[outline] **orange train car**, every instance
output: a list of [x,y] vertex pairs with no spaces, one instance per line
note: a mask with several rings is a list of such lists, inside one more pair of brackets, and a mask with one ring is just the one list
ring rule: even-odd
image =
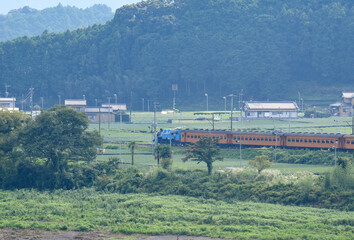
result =
[[332,148],[354,150],[354,135],[330,134],[300,133],[285,133],[263,132],[234,131],[232,132],[224,130],[218,130],[214,131],[208,130],[181,130],[181,137],[180,143],[185,144],[196,143],[201,137],[209,137],[218,141],[218,144],[223,145],[237,145],[241,144],[247,146],[263,146],[295,148],[312,148],[325,149]]

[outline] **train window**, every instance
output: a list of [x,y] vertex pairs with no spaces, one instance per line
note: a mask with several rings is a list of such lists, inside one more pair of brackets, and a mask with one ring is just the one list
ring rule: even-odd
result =
[[214,139],[215,139],[215,136],[211,137]]
[[331,141],[332,145],[334,142],[332,139]]
[[261,138],[257,138],[257,141],[261,140],[259,139]]
[[261,138],[261,142],[262,141],[265,139]]
[[306,143],[309,141],[306,139],[303,141]]
[[354,141],[351,141],[351,144],[354,144]]
[[234,137],[234,140],[236,140],[236,137]]
[[265,138],[265,141],[268,141],[268,138]]
[[190,138],[189,134],[188,136],[187,134],[187,138]]
[[312,140],[311,139],[307,140],[310,142],[308,143],[312,143]]
[[241,137],[241,140],[244,140],[244,137]]
[[226,136],[224,136],[224,139],[226,139]]
[[248,140],[248,137],[245,137],[245,140]]
[[303,142],[303,139],[300,139],[300,142]]
[[329,140],[326,140],[327,145],[329,142]]
[[296,142],[299,142],[299,139],[296,139]]
[[350,141],[347,141],[347,144],[350,144]]
[[197,137],[200,139],[200,136]]
[[322,143],[325,143],[324,139],[323,141],[322,139]]
[[256,141],[256,138],[254,136],[253,141]]
[[275,137],[273,140],[273,141],[277,141]]
[[292,142],[295,142],[295,139],[292,139]]

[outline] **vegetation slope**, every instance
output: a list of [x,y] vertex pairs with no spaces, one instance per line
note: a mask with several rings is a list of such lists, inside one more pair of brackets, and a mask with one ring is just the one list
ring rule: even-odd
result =
[[113,14],[111,9],[105,5],[95,5],[89,8],[83,9],[79,9],[75,7],[68,6],[64,7],[60,3],[57,7],[47,8],[41,11],[27,7],[11,11],[6,15],[0,15],[0,41],[6,41],[25,36],[29,37],[42,34],[45,31],[58,33],[85,27],[95,24],[101,24],[113,19]]
[[38,103],[41,96],[49,103],[57,103],[59,94],[65,98],[81,98],[84,93],[90,104],[94,105],[96,98],[103,101],[118,92],[118,101],[132,102],[133,109],[141,109],[141,98],[172,102],[171,83],[178,83],[177,104],[183,107],[191,106],[190,102],[203,99],[208,92],[211,105],[223,101],[222,96],[243,90],[245,99],[262,100],[297,99],[297,91],[310,98],[317,94],[321,97],[336,96],[338,90],[352,87],[354,69],[351,65],[354,61],[353,43],[354,33],[354,10],[352,1],[324,0],[309,1],[303,0],[172,0],[150,0],[118,9],[113,20],[104,25],[97,25],[83,29],[57,34],[44,33],[39,37],[18,39],[0,44],[0,78],[2,82],[12,85],[11,93],[18,97],[27,92],[29,87],[35,87],[34,101]]

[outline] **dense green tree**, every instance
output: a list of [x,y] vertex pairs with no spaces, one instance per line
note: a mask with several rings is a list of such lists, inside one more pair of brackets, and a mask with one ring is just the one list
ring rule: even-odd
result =
[[102,143],[102,139],[97,132],[90,132],[86,131],[88,127],[88,120],[86,115],[64,106],[57,105],[44,112],[38,116],[24,128],[20,136],[21,138],[22,146],[29,157],[43,159],[53,172],[62,172],[67,170],[68,166],[68,161],[90,161],[95,159],[97,151],[96,147]]
[[217,161],[221,161],[224,159],[223,158],[219,156],[220,152],[220,150],[216,145],[217,142],[210,138],[204,137],[202,137],[199,141],[188,147],[184,152],[186,156],[181,160],[184,162],[189,161],[187,160],[196,161],[198,164],[202,162],[206,163],[208,171],[208,174],[211,175],[213,167],[213,162]]
[[272,162],[270,162],[268,156],[266,155],[259,155],[261,156],[257,156],[252,160],[248,161],[248,164],[256,168],[258,172],[258,174],[260,174],[262,170],[263,170],[272,166]]
[[23,152],[19,149],[19,131],[28,123],[29,119],[28,117],[21,113],[16,112],[12,113],[8,111],[0,111],[0,185],[6,185],[7,182],[11,182],[15,180],[17,174],[16,170],[18,165],[25,156]]

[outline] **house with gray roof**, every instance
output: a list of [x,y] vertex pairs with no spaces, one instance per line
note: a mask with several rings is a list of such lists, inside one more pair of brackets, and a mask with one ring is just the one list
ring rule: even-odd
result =
[[249,102],[245,102],[243,109],[245,113],[245,118],[250,120],[253,119],[293,119],[298,118],[299,107],[298,106],[295,102],[255,102],[251,101]]

